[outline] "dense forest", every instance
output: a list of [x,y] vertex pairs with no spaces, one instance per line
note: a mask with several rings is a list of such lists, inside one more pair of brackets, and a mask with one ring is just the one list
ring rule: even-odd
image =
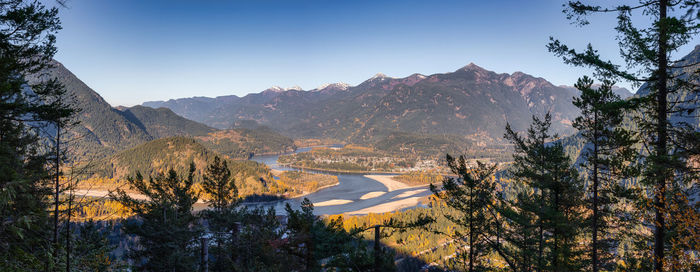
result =
[[[505,122],[503,145],[486,145],[478,141],[445,136],[424,138],[425,134],[392,134],[368,147],[318,148],[302,153],[280,157],[280,162],[300,167],[347,171],[404,171],[393,179],[410,185],[429,184],[431,197],[420,207],[383,214],[318,216],[310,199],[303,199],[298,210],[287,203],[283,211],[242,205],[247,198],[293,198],[338,183],[338,177],[295,171],[273,173],[265,164],[239,159],[249,153],[277,153],[296,149],[294,141],[272,130],[240,128],[220,131],[173,116],[169,110],[137,107],[122,111],[102,107],[96,113],[69,98],[76,93],[57,79],[55,72],[56,34],[61,28],[59,8],[48,7],[38,1],[9,0],[0,3],[0,271],[506,271],[700,271],[700,128],[700,46],[681,59],[673,56],[700,31],[700,1],[640,1],[638,5],[600,7],[576,1],[564,5],[565,17],[583,28],[599,15],[616,15],[619,47],[625,65],[616,64],[602,57],[591,44],[581,52],[552,37],[546,48],[569,65],[592,69],[592,76],[582,75],[574,86],[578,93],[571,103],[580,112],[570,123],[575,135],[561,139],[561,118],[549,113],[529,116],[529,128]],[[112,181],[120,184],[101,197],[77,194],[86,185],[104,186]],[[636,95],[622,99],[613,86],[621,80],[641,86]],[[90,125],[97,120],[127,128],[112,135]],[[418,132],[435,125],[418,124],[413,118],[401,122]],[[421,93],[435,91],[403,84],[398,88]],[[642,29],[634,26],[638,15],[652,23]],[[187,126],[189,131],[178,137],[177,126]],[[88,140],[75,140],[75,135],[87,132]],[[84,154],[99,153],[95,160],[86,160]],[[377,118],[374,123],[390,122],[385,118]],[[98,99],[90,107],[107,103]]]
[[294,151],[296,147],[293,140],[267,127],[257,127],[253,129],[243,128],[212,132],[206,135],[197,137],[205,147],[231,158],[241,158],[246,159],[255,155],[279,154]]

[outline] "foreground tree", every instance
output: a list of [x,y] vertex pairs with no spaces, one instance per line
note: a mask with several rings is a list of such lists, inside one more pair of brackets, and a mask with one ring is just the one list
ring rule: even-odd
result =
[[210,267],[210,271],[230,271],[236,265],[237,251],[237,241],[240,229],[240,213],[236,210],[238,202],[238,194],[234,179],[232,176],[226,160],[222,160],[217,155],[204,173],[201,185],[205,194],[209,196],[208,204],[214,209],[203,211],[202,217],[206,219],[213,236],[212,250],[215,256],[215,260]]
[[532,211],[537,207],[525,207],[537,202],[531,201],[539,196],[534,191],[520,183],[512,182],[507,185],[517,192],[515,196],[510,198],[503,192],[499,192],[493,207],[492,215],[492,234],[486,239],[490,246],[508,265],[512,271],[530,271],[534,270],[540,259],[538,244],[539,240],[538,223],[538,219]]
[[26,76],[39,74],[49,68],[51,60],[56,51],[55,44],[55,34],[60,28],[57,9],[46,7],[37,1],[11,0],[0,3],[0,259],[6,260],[0,263],[0,270],[34,270],[55,268],[48,241],[52,240],[47,230],[51,229],[48,224],[47,203],[51,191],[48,187],[47,159],[51,154],[46,145],[56,130],[52,129],[53,121],[69,117],[73,112],[56,103],[63,94],[64,90],[55,80],[45,77],[38,81],[29,83]]
[[484,259],[489,251],[487,244],[487,236],[491,233],[492,219],[491,214],[488,209],[494,200],[495,185],[494,178],[495,166],[488,166],[479,162],[475,168],[469,167],[463,155],[456,159],[450,155],[446,155],[446,160],[451,171],[458,178],[446,178],[443,182],[440,190],[431,184],[430,190],[438,197],[444,200],[448,206],[460,212],[459,216],[444,215],[452,222],[464,228],[468,232],[464,234],[456,231],[453,238],[460,241],[465,239],[468,247],[466,257],[469,271],[482,271],[487,270]]
[[238,213],[241,224],[240,233],[235,239],[238,243],[231,243],[235,246],[231,253],[236,255],[237,259],[234,259],[235,266],[229,267],[238,271],[289,271],[294,263],[293,258],[286,254],[283,249],[284,241],[283,236],[284,232],[273,208],[266,210],[259,208],[249,210],[244,208]]
[[[632,100],[638,104],[636,122],[640,130],[642,143],[647,148],[641,152],[645,166],[640,180],[645,189],[651,189],[653,199],[645,201],[646,195],[640,195],[638,210],[643,213],[648,209],[653,210],[653,216],[643,222],[653,233],[653,264],[655,272],[677,267],[677,256],[667,254],[670,228],[676,223],[670,211],[671,207],[689,206],[682,197],[674,197],[687,194],[688,183],[697,182],[697,166],[693,167],[690,158],[697,155],[698,150],[694,147],[700,137],[692,127],[684,124],[686,120],[696,118],[698,103],[697,59],[673,59],[672,54],[692,40],[700,28],[699,17],[700,2],[692,0],[671,1],[665,0],[645,0],[634,6],[624,5],[605,7],[584,4],[578,1],[569,3],[565,10],[569,18],[581,25],[588,25],[587,16],[597,13],[617,13],[618,22],[617,27],[620,52],[627,65],[627,69],[603,59],[591,45],[583,52],[575,51],[554,38],[548,46],[549,50],[562,57],[566,63],[594,68],[598,76],[608,78],[630,81],[638,85],[644,84],[639,93],[644,95]],[[652,23],[648,27],[638,28],[633,23],[633,12],[638,12]],[[685,247],[698,247],[686,242]],[[692,214],[697,213],[696,209],[688,212]]]
[[[509,173],[516,183],[520,183],[522,190],[529,191],[527,199],[522,192],[514,208],[515,212],[507,212],[503,215],[515,215],[511,222],[521,222],[526,225],[518,228],[526,231],[532,228],[530,220],[534,220],[537,236],[534,269],[538,271],[575,271],[581,268],[582,253],[578,241],[582,231],[583,219],[581,212],[584,208],[582,183],[577,171],[571,166],[570,159],[565,153],[561,143],[552,141],[556,139],[556,135],[550,135],[551,115],[547,113],[543,119],[533,117],[533,123],[527,133],[527,137],[520,136],[507,125],[505,137],[515,145],[514,163]],[[530,270],[530,267],[522,267],[522,270]],[[530,234],[521,234],[523,238]],[[528,255],[527,251],[520,254]]]
[[116,246],[110,245],[108,238],[109,231],[112,227],[106,222],[97,222],[91,220],[80,223],[75,233],[72,237],[74,244],[71,257],[74,264],[68,271],[110,271],[115,268],[114,261],[110,256],[111,252]]
[[573,104],[581,110],[581,116],[575,119],[573,126],[579,130],[580,134],[588,143],[581,152],[581,156],[584,160],[580,165],[587,170],[589,205],[592,214],[589,223],[591,235],[591,269],[596,272],[603,268],[608,271],[613,268],[612,258],[611,254],[615,251],[615,242],[620,240],[613,238],[621,233],[614,234],[610,232],[619,222],[619,214],[614,211],[622,196],[618,192],[624,191],[617,181],[634,175],[634,168],[628,166],[635,156],[637,151],[632,147],[635,142],[630,132],[621,127],[624,118],[625,108],[630,105],[612,91],[614,83],[606,80],[597,89],[593,85],[593,80],[585,76],[579,80],[575,86],[580,92],[580,96],[574,98]]
[[194,178],[195,166],[191,164],[188,174],[185,178],[181,177],[172,169],[166,174],[160,174],[145,181],[140,173],[137,173],[135,178],[129,178],[128,182],[132,189],[139,194],[144,195],[149,200],[139,200],[132,197],[123,190],[119,189],[111,196],[136,215],[136,219],[127,219],[123,226],[125,233],[137,236],[139,247],[130,249],[128,256],[135,261],[135,265],[140,269],[148,271],[193,271],[197,269],[197,260],[194,246],[201,232],[196,223],[197,219],[192,212],[192,207],[198,198],[192,188]]
[[[306,197],[301,204],[301,210],[294,210],[287,204],[286,210],[288,218],[285,232],[288,238],[282,243],[281,247],[288,254],[292,270],[305,271],[322,271],[322,267],[326,270],[337,271],[396,271],[392,253],[376,249],[374,252],[368,250],[368,245],[357,236],[358,231],[347,233],[343,227],[342,217],[326,221],[313,214],[313,205]],[[326,265],[322,266],[325,261]]]

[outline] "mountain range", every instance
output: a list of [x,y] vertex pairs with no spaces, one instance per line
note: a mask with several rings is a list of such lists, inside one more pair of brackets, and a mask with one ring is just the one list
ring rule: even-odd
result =
[[[562,134],[572,133],[571,121],[578,115],[578,110],[570,103],[577,92],[573,87],[556,86],[544,79],[519,72],[511,74],[491,72],[472,63],[453,72],[429,75],[414,74],[403,78],[395,78],[378,74],[356,86],[338,83],[325,85],[316,89],[305,91],[298,88],[287,89],[276,87],[241,97],[232,95],[213,98],[197,97],[146,102],[141,105],[156,108],[165,107],[182,116],[220,129],[231,128],[242,122],[252,122],[274,128],[294,138],[330,138],[359,143],[374,143],[397,133],[411,133],[417,135],[460,135],[493,142],[500,142],[507,122],[516,130],[525,130],[530,123],[532,115],[552,112],[556,131]],[[628,90],[620,88],[619,92],[626,96],[632,95]]]

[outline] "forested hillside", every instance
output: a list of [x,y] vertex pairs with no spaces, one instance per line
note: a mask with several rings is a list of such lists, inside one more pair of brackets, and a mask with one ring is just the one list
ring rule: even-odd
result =
[[278,154],[295,151],[296,147],[293,140],[271,129],[264,127],[258,127],[253,129],[241,128],[216,131],[195,138],[208,148],[231,158],[247,159],[254,155],[261,155]]
[[[98,163],[97,166],[105,166],[104,172],[100,173],[103,177],[124,179],[130,176],[134,176],[137,171],[147,177],[166,172],[170,169],[185,169],[189,167],[190,163],[194,163],[197,170],[196,174],[200,176],[208,164],[212,162],[217,153],[205,147],[199,142],[193,138],[181,137],[171,137],[150,141],[120,152],[111,157],[104,160],[104,163]],[[234,173],[238,173],[244,177],[251,177],[256,180],[263,178],[267,180],[271,179],[268,168],[264,165],[253,161],[243,160],[229,160],[229,165]]]

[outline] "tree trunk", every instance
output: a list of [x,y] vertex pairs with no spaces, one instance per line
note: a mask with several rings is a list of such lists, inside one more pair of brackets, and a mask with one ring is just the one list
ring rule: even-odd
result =
[[68,205],[67,211],[66,230],[66,272],[70,272],[71,270],[71,255],[70,257],[71,251],[71,219],[72,207],[73,193],[72,188],[69,188]]
[[592,225],[592,268],[593,272],[599,272],[598,255],[598,189],[599,185],[598,172],[598,158],[599,154],[598,147],[598,141],[599,137],[598,132],[598,126],[597,109],[594,109],[594,123],[593,144],[594,146],[593,163],[592,179],[593,183],[593,199],[592,208],[593,212]]
[[474,211],[473,194],[473,188],[472,188],[474,184],[470,184],[470,188],[469,189],[470,193],[469,198],[469,249],[469,272],[473,272],[474,254],[473,250],[474,250],[473,244],[474,240],[473,233],[474,235],[473,216]]
[[654,247],[654,270],[657,272],[663,271],[665,228],[665,221],[664,216],[666,183],[668,172],[665,166],[667,163],[668,154],[667,149],[667,129],[666,125],[667,121],[667,96],[668,92],[667,85],[667,70],[668,66],[667,51],[667,32],[665,19],[667,18],[667,0],[659,0],[659,20],[658,65],[658,73],[656,105],[657,121],[656,133],[657,138],[655,143],[656,155],[655,160],[657,161],[656,168],[654,169],[656,181],[654,201],[655,205],[655,225],[654,236],[655,240]]
[[380,237],[380,227],[381,226],[377,225],[373,228],[375,228],[374,250],[374,267],[376,272],[380,272],[381,271],[380,252],[380,243],[379,245]]
[[60,185],[59,181],[60,173],[60,143],[61,131],[60,127],[59,122],[56,122],[56,126],[57,132],[56,132],[55,155],[55,177],[54,214],[54,231],[53,235],[54,257],[54,271],[57,271],[57,267],[59,260],[59,249],[58,236],[59,232],[58,228],[59,222],[59,201]]
[[[552,266],[555,270],[559,270],[559,259],[561,254],[559,251],[559,241],[560,237],[559,226],[559,222],[554,221],[553,232],[553,237],[552,262]],[[558,216],[559,208],[559,190],[555,189],[553,193],[554,197],[554,212],[555,216]]]
[[201,253],[200,258],[201,272],[208,272],[208,243],[207,238],[203,237],[201,239]]
[[232,260],[234,267],[239,267],[239,255],[237,251],[239,242],[239,234],[241,226],[241,222],[234,222],[232,232],[232,247],[231,252],[233,256],[232,255]]
[[540,193],[540,198],[541,196],[539,211],[538,226],[539,230],[538,253],[537,267],[536,271],[540,272],[543,268],[544,237],[544,229],[542,216],[544,207],[544,194],[541,190]]

